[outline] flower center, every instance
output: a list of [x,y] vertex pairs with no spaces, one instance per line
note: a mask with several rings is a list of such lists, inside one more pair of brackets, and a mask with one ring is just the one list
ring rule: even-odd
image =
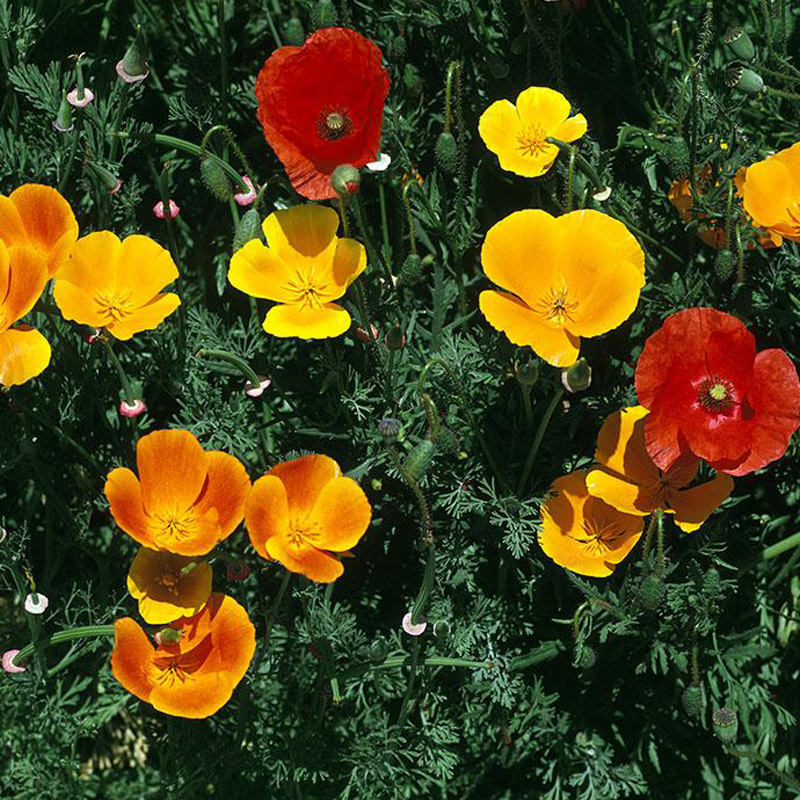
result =
[[537,156],[546,150],[551,145],[546,141],[547,135],[545,130],[539,126],[535,125],[524,126],[522,132],[517,135],[517,146],[525,155],[532,156]]
[[295,295],[293,303],[298,305],[302,308],[321,308],[324,304],[327,284],[316,280],[313,267],[308,273],[303,274],[298,270],[294,279],[288,281],[286,288]]
[[594,556],[599,556],[605,553],[609,550],[612,543],[624,533],[615,523],[611,522],[599,523],[591,518],[582,520],[582,526],[585,534],[585,538],[580,538],[576,537],[576,541],[582,545],[589,555]]
[[118,322],[124,317],[130,314],[134,310],[130,301],[130,292],[124,292],[120,295],[109,295],[98,292],[95,296],[95,302],[99,308],[99,312],[106,318],[106,325]]
[[319,135],[324,139],[329,140],[337,140],[349,134],[353,126],[352,121],[346,109],[340,108],[331,108],[326,106],[322,108],[317,121],[317,127]]
[[177,595],[180,582],[182,576],[180,572],[174,569],[167,568],[158,578],[157,581],[160,585],[166,589],[173,595]]
[[701,406],[708,411],[714,413],[718,413],[726,411],[734,404],[733,389],[732,383],[716,375],[706,378],[702,383],[698,391],[698,401]]
[[572,314],[578,306],[577,302],[568,299],[568,288],[559,289],[551,288],[549,293],[537,303],[535,309],[548,320],[554,321],[557,326],[562,327],[566,321],[573,321]]
[[170,687],[174,685],[176,681],[182,683],[186,682],[191,676],[181,667],[180,658],[174,658],[165,663],[156,664],[161,672],[156,679],[161,684]]
[[299,550],[304,550],[314,546],[314,541],[318,539],[321,532],[318,523],[305,519],[293,519],[289,524],[288,541],[289,545]]
[[[182,514],[163,514],[155,516],[155,537],[170,540],[182,540],[193,534],[195,529],[194,523],[194,519],[191,514],[184,513]],[[179,574],[175,572],[176,576],[176,580],[179,580]]]

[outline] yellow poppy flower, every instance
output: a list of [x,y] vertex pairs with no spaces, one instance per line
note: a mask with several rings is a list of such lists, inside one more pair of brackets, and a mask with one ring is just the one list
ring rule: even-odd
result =
[[60,271],[54,283],[54,298],[64,318],[96,328],[104,328],[118,339],[127,340],[137,333],[155,328],[180,305],[180,298],[175,293],[161,293],[162,289],[178,278],[178,271],[168,251],[147,236],[133,234],[122,241],[111,232],[101,231],[82,237],[75,245],[71,259]]
[[53,188],[38,184],[26,184],[14,190],[8,197],[0,195],[0,239],[9,247],[17,246],[32,247],[45,257],[48,277],[52,277],[67,261],[78,234],[78,225],[68,202]]
[[479,133],[488,149],[498,156],[500,165],[503,169],[525,177],[539,177],[550,169],[559,153],[559,146],[546,142],[549,136],[565,142],[572,142],[584,135],[587,129],[587,121],[582,114],[570,117],[570,103],[562,94],[552,89],[543,87],[529,87],[517,97],[516,105],[507,100],[496,101],[483,113],[479,121]]
[[255,238],[234,254],[231,260],[228,277],[233,286],[251,296],[271,300],[278,303],[267,312],[263,327],[266,332],[278,337],[323,338],[339,336],[349,328],[351,321],[349,313],[333,301],[342,297],[349,286],[366,267],[366,256],[364,246],[352,239],[336,237],[339,224],[338,214],[329,207],[308,204],[274,212],[267,217],[262,226],[267,246]]
[[487,277],[507,292],[488,290],[481,293],[479,301],[481,311],[492,326],[505,333],[511,342],[520,346],[528,345],[545,361],[557,367],[570,366],[578,359],[581,336],[594,337],[607,332],[624,322],[636,307],[641,289],[645,282],[643,250],[624,224],[598,211],[581,209],[556,218],[541,210],[529,209],[512,213],[488,230],[481,254],[481,260]]
[[662,472],[648,455],[645,443],[645,419],[649,412],[642,405],[615,412],[606,419],[598,436],[595,458],[599,465],[588,472],[586,483],[589,492],[622,512],[644,516],[658,509],[674,514],[676,524],[687,533],[697,530],[713,512],[730,494],[733,488],[733,479],[727,474],[719,473],[711,480],[691,488],[684,488],[696,478],[699,462],[696,458],[680,458],[668,471]]
[[16,246],[8,248],[0,239],[0,386],[7,387],[23,384],[41,373],[49,365],[51,353],[49,344],[42,334],[30,326],[25,324],[13,325],[32,309],[41,295],[48,278],[46,256],[33,248]]
[[550,491],[555,494],[541,506],[542,526],[537,538],[544,553],[556,563],[578,574],[595,577],[606,577],[612,574],[617,566],[630,552],[642,535],[643,517],[623,513],[587,492],[585,470],[577,470],[554,481]]
[[141,547],[131,565],[127,579],[128,591],[138,602],[140,616],[149,624],[164,624],[199,613],[210,597],[212,585],[212,569],[206,562],[194,558],[166,552],[161,552]]
[[800,141],[792,146],[748,167],[745,176],[745,180],[741,190],[744,208],[758,226],[765,228],[777,238],[777,244],[781,244],[783,237],[795,242],[800,242]]

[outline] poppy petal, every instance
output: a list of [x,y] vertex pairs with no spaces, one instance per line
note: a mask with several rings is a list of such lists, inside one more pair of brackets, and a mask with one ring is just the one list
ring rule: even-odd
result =
[[251,483],[244,466],[237,458],[224,452],[212,451],[207,453],[207,483],[195,507],[199,514],[204,515],[211,509],[215,509],[222,540],[233,533],[244,517],[245,506],[251,487]]
[[290,303],[296,299],[298,291],[291,289],[291,283],[297,280],[296,270],[292,270],[274,251],[265,247],[259,240],[253,239],[236,252],[231,259],[228,275],[228,279],[232,286],[250,296],[266,299],[281,303]]
[[586,119],[583,114],[577,114],[559,125],[556,129],[552,136],[562,141],[570,143],[582,137],[586,132],[588,128],[588,124]]
[[299,261],[302,266],[306,263],[303,259],[318,259],[328,251],[334,245],[340,221],[337,212],[328,206],[309,204],[303,204],[271,213],[263,222],[263,231],[269,247],[288,265],[292,266]]
[[132,618],[123,618],[114,622],[115,640],[111,663],[113,675],[126,690],[145,702],[149,702],[153,689],[151,674],[151,666],[155,650],[142,628]]
[[270,539],[288,536],[289,526],[289,507],[286,486],[278,477],[272,474],[268,474],[255,481],[246,503],[245,512],[245,522],[249,537],[256,552],[264,558],[272,559],[265,545]]
[[648,413],[644,406],[636,406],[617,411],[606,418],[598,435],[595,453],[595,460],[608,469],[615,472],[636,484],[647,485],[658,481],[660,477],[659,470],[648,455],[645,446],[645,419]]
[[[12,246],[7,250],[8,264],[6,275],[7,281],[4,286],[0,283],[0,325],[9,326],[27,314],[35,305],[44,290],[48,277],[45,257],[33,247]],[[5,288],[5,295],[1,294]]]
[[116,282],[119,272],[117,265],[120,255],[122,243],[116,235],[109,231],[99,231],[84,236],[76,243],[69,261],[59,272],[56,282],[56,286],[62,281],[67,281],[91,294],[97,291],[109,293],[117,288]]
[[0,333],[0,385],[7,387],[23,384],[42,373],[49,364],[51,356],[51,348],[44,336],[29,325],[21,324]]
[[354,280],[366,269],[367,263],[366,250],[362,244],[352,239],[343,238],[338,240],[331,267],[333,285],[326,292],[326,297],[332,300],[341,297]]
[[548,133],[552,132],[568,118],[570,111],[570,103],[563,94],[548,87],[529,87],[521,92],[516,99],[516,106],[522,125],[535,125]]
[[511,342],[520,346],[528,345],[542,358],[553,366],[566,367],[574,363],[579,356],[580,340],[563,328],[551,326],[542,322],[542,318],[516,297],[507,293],[488,290],[481,292],[479,299],[480,310],[491,326],[505,333]]
[[757,225],[767,228],[777,225],[788,217],[787,204],[783,199],[796,196],[797,187],[790,171],[786,164],[776,158],[772,157],[748,166],[742,191],[744,210],[750,215]]
[[[76,285],[65,279],[56,279],[53,283],[53,298],[63,318],[96,328],[104,327],[108,321],[106,314],[102,313],[100,307],[95,303],[93,295],[88,293],[84,288]],[[67,267],[61,269],[62,274]]]
[[336,461],[326,455],[314,454],[277,464],[267,474],[277,478],[284,484],[287,497],[288,508],[293,517],[306,517],[312,513],[323,490],[327,484],[341,476],[341,471]]
[[678,490],[668,489],[667,500],[675,515],[675,522],[684,532],[692,532],[698,529],[731,493],[734,487],[733,479],[728,475],[718,472],[713,479],[690,489]]
[[320,307],[293,305],[276,305],[267,312],[262,328],[268,333],[281,338],[294,337],[305,339],[318,339],[340,336],[348,330],[351,324],[350,314],[336,303],[328,303]]
[[181,305],[181,301],[178,295],[173,293],[157,294],[146,304],[125,315],[119,320],[106,324],[106,329],[116,338],[120,340],[127,340],[137,333],[147,330],[152,330],[156,328]]
[[343,574],[344,569],[340,561],[335,557],[313,547],[303,548],[293,548],[289,546],[287,541],[281,537],[275,537],[267,540],[267,547],[271,557],[278,561],[288,570],[295,573],[302,574],[309,579],[321,583],[329,583],[334,581]]
[[226,704],[232,696],[234,685],[224,672],[210,672],[192,675],[177,686],[162,686],[158,684],[153,685],[148,701],[156,710],[169,715],[192,719],[204,719],[212,715]]
[[318,524],[322,532],[315,544],[321,549],[332,551],[344,551],[354,547],[366,532],[371,520],[371,506],[363,490],[356,481],[348,477],[339,477],[329,481],[322,489],[315,502],[311,514],[311,520]]
[[647,489],[620,476],[601,468],[594,468],[589,471],[586,477],[586,485],[589,492],[592,496],[599,498],[616,509],[625,513],[643,516],[648,514],[655,510],[657,504],[651,494]]
[[127,237],[122,241],[115,264],[118,274],[115,279],[120,285],[124,285],[130,294],[130,301],[133,306],[141,306],[151,301],[154,296],[179,277],[178,271],[169,251],[147,236],[135,234]]
[[118,526],[143,546],[154,548],[154,544],[149,532],[150,522],[144,507],[141,484],[136,476],[129,468],[116,468],[108,474],[104,489],[105,494],[110,506],[111,513]]
[[516,107],[509,100],[500,100],[491,104],[481,116],[479,123],[479,134],[490,151],[497,155],[500,167],[505,170],[524,177],[539,177],[549,170],[559,153],[558,146],[544,142],[539,148],[529,151],[521,143],[521,137],[524,129]]

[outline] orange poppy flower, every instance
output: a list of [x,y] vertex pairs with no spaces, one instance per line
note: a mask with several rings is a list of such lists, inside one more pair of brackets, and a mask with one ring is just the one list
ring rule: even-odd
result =
[[556,563],[578,574],[595,577],[607,577],[613,573],[616,567],[630,552],[642,534],[643,518],[621,512],[588,492],[586,484],[586,470],[578,470],[555,480],[550,491],[555,494],[541,506],[542,526],[537,538],[544,553]]
[[349,286],[366,267],[366,256],[364,246],[350,238],[338,238],[339,215],[329,207],[308,204],[274,212],[267,217],[262,226],[267,242],[266,248],[257,238],[252,240],[234,254],[231,261],[228,278],[233,286],[251,296],[269,299],[278,303],[267,312],[263,327],[266,332],[278,337],[323,338],[339,336],[350,328],[351,318],[345,309],[332,301],[341,298]]
[[22,384],[41,373],[50,362],[51,350],[45,337],[32,327],[24,324],[12,326],[32,309],[40,296],[47,281],[47,264],[45,256],[32,247],[13,246],[9,248],[0,239],[0,386],[7,387]]
[[212,582],[212,569],[207,563],[188,557],[141,547],[131,565],[127,579],[128,592],[138,601],[139,613],[146,622],[152,624],[165,624],[185,616],[191,616],[200,612],[211,594]]
[[645,443],[645,419],[649,413],[642,405],[615,412],[606,419],[598,436],[595,458],[599,465],[587,472],[586,483],[589,493],[625,513],[644,516],[660,508],[669,513],[673,513],[677,525],[686,532],[697,530],[721,503],[730,495],[734,484],[730,475],[719,473],[711,480],[691,488],[684,488],[696,478],[700,460],[692,457],[684,457],[663,473],[648,455]]
[[559,153],[559,146],[546,142],[549,136],[565,142],[572,142],[584,135],[587,129],[587,121],[582,114],[570,117],[570,103],[562,94],[552,89],[543,87],[530,87],[518,95],[516,105],[507,100],[496,101],[485,110],[479,121],[479,133],[488,149],[498,156],[500,165],[503,169],[525,177],[539,177],[551,168]]
[[0,238],[9,247],[20,246],[33,247],[45,257],[48,277],[53,277],[67,261],[78,236],[78,225],[68,202],[53,188],[38,184],[26,184],[14,190],[8,197],[0,195]]
[[64,318],[96,328],[104,328],[118,339],[127,340],[137,333],[155,328],[180,305],[180,298],[175,293],[160,293],[162,289],[178,277],[178,271],[168,251],[146,236],[133,234],[122,241],[110,231],[100,231],[81,238],[74,246],[72,258],[60,271],[54,283],[54,298]]
[[196,719],[211,716],[229,701],[235,688],[246,673],[255,651],[255,629],[245,609],[231,597],[215,592],[199,614],[177,620],[170,625],[177,641],[171,643],[172,637],[161,636],[157,648],[153,646],[142,628],[130,617],[115,621],[115,643],[112,655],[112,673],[125,689],[157,710],[173,716]]
[[112,515],[120,528],[145,547],[187,556],[204,555],[233,532],[242,520],[250,482],[244,467],[235,457],[219,451],[206,452],[188,430],[173,429],[156,431],[141,438],[136,446],[139,478],[128,468],[116,468],[109,473],[104,487]]
[[756,163],[747,168],[742,189],[744,208],[757,224],[769,230],[777,239],[776,244],[781,245],[783,237],[795,242],[800,242],[800,141],[788,148],[778,152],[764,160]]
[[529,345],[542,359],[555,366],[568,367],[578,359],[581,336],[592,337],[603,334],[624,322],[634,310],[645,281],[643,250],[624,224],[598,211],[581,209],[556,218],[542,210],[530,209],[512,213],[488,230],[480,257],[487,277],[506,291],[483,291],[479,299],[480,309],[490,324],[507,335],[510,341],[520,346]]
[[355,546],[367,530],[371,519],[371,506],[361,487],[353,479],[342,476],[339,466],[333,459],[323,455],[309,455],[298,459],[278,464],[255,482],[246,506],[245,521],[253,547],[264,558],[277,560],[290,572],[301,573],[313,581],[330,583],[343,573],[342,563],[331,552],[342,553]]

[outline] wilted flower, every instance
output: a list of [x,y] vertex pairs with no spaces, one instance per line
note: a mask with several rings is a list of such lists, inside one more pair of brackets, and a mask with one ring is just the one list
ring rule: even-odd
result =
[[163,201],[158,201],[153,207],[153,214],[159,219],[172,219],[178,216],[181,210],[177,203],[172,199],[170,199],[168,205],[168,212],[166,212]]
[[123,416],[129,418],[136,418],[147,411],[147,407],[143,400],[139,399],[135,399],[130,401],[126,400],[122,400],[119,405],[119,413]]
[[408,611],[404,616],[402,620],[402,628],[408,635],[416,637],[422,635],[427,628],[428,624],[427,620],[421,615],[416,622],[412,622],[412,612]]
[[243,206],[249,206],[257,199],[258,193],[253,184],[252,180],[247,176],[241,176],[243,181],[250,189],[246,192],[241,191],[233,195],[233,198],[238,205]]
[[20,650],[18,649],[12,649],[3,653],[2,658],[2,667],[4,671],[11,674],[22,673],[26,671],[25,667],[14,664],[14,658],[19,654]]

